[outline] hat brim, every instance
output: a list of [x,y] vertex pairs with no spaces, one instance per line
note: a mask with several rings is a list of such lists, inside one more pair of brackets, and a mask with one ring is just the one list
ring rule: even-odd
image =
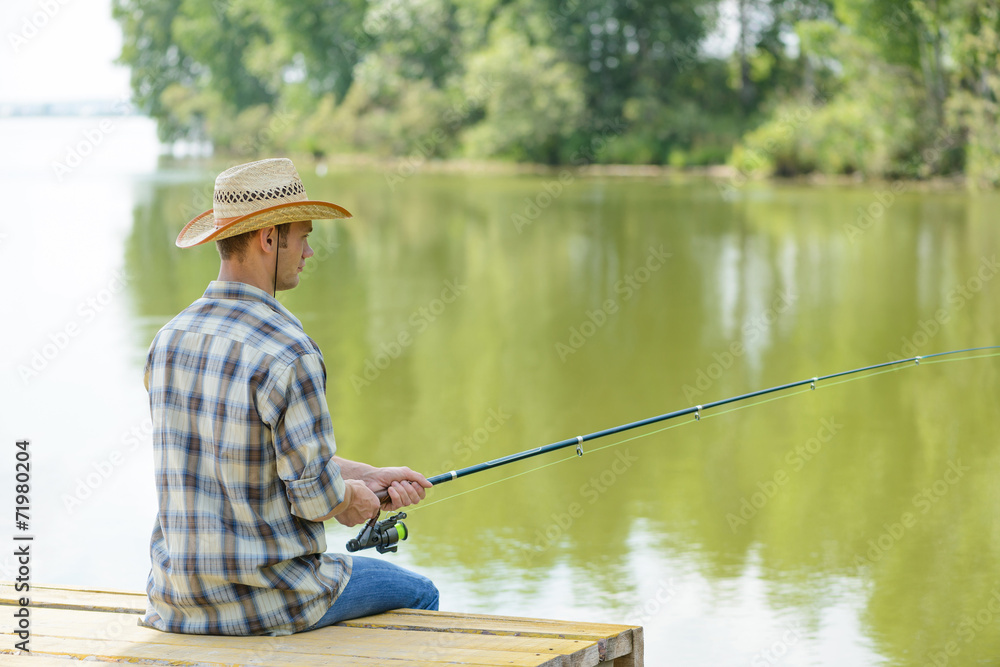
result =
[[276,225],[302,220],[332,219],[351,218],[352,214],[342,207],[328,202],[306,200],[306,201],[286,203],[263,209],[244,216],[228,219],[216,219],[213,210],[206,211],[193,219],[181,230],[175,242],[177,247],[186,248],[256,230]]

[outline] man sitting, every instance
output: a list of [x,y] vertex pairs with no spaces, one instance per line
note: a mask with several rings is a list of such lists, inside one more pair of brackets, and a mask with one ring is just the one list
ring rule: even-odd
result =
[[222,260],[219,275],[199,298],[157,332],[148,354],[144,377],[150,401],[158,508],[150,545],[152,566],[147,585],[148,609],[139,624],[169,632],[236,635],[285,635],[395,608],[438,609],[438,591],[428,579],[380,560],[327,553],[323,522],[331,517],[350,527],[376,516],[381,506],[375,492],[387,490],[386,506],[394,510],[420,501],[431,484],[422,475],[404,467],[377,468],[338,457],[326,397],[326,373],[322,355],[297,318],[274,298],[275,291],[295,288],[306,260],[314,254],[307,241],[314,219],[350,218],[350,213],[333,203],[309,200],[292,162],[285,159],[269,159],[234,167],[220,174],[215,183],[214,208],[189,221],[175,241],[182,249],[215,240]]

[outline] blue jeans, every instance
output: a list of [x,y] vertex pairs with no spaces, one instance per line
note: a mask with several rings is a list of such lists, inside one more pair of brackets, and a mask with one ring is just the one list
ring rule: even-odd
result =
[[313,630],[346,620],[403,608],[438,610],[439,592],[430,579],[380,559],[353,556],[352,574],[347,585],[324,616],[308,630]]

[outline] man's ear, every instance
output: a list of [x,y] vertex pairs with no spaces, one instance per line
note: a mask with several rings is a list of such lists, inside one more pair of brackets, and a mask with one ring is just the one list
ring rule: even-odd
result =
[[263,228],[257,231],[256,239],[261,250],[266,254],[270,254],[276,245],[277,241],[277,228],[274,226]]

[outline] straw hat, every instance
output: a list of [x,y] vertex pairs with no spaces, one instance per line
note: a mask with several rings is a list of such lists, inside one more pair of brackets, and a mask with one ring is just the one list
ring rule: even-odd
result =
[[180,232],[175,242],[178,247],[187,248],[213,240],[218,240],[267,227],[300,220],[347,218],[353,217],[346,209],[332,203],[309,200],[293,163],[287,158],[272,158],[235,166],[221,173],[216,179],[214,189],[214,208],[194,218]]

